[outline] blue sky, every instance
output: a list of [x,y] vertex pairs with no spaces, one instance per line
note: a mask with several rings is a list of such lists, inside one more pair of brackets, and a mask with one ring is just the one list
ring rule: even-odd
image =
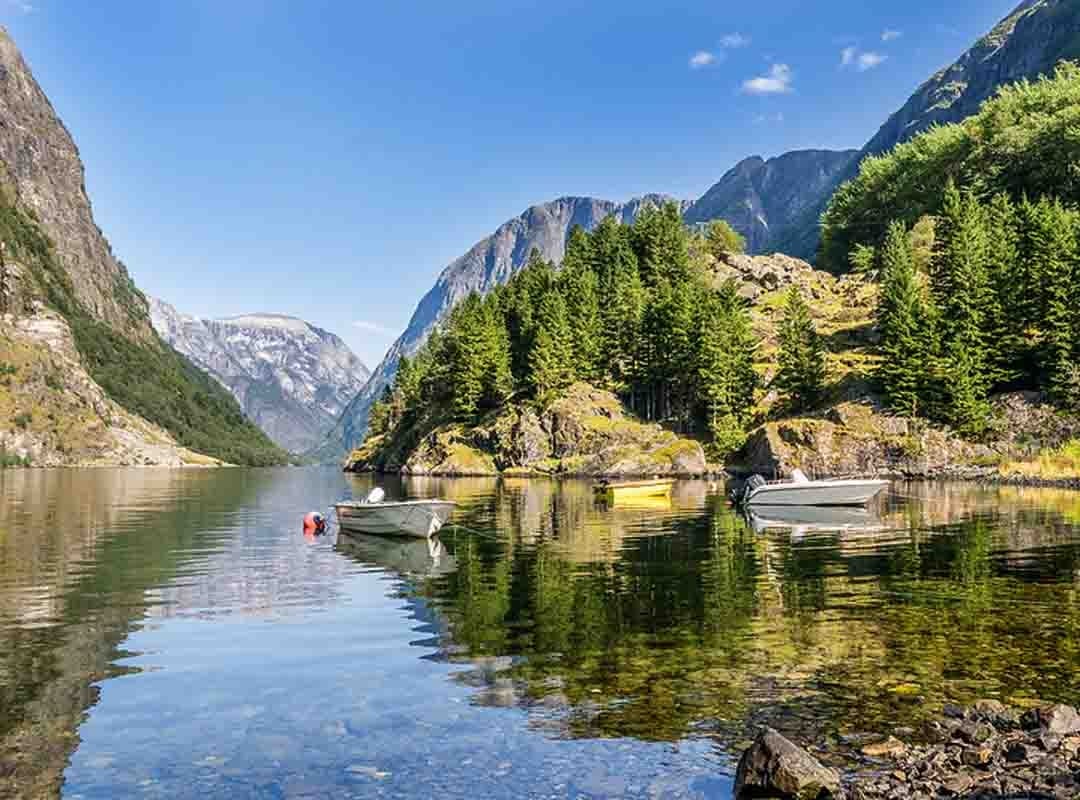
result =
[[142,288],[189,312],[210,317],[269,310],[302,316],[339,334],[373,367],[444,265],[532,203],[572,193],[621,200],[651,190],[695,198],[741,158],[809,147],[859,147],[928,75],[951,61],[1013,8],[1019,0],[910,0],[906,3],[768,1],[764,4],[673,0],[663,3],[591,2],[352,2],[248,0],[111,1],[0,0],[0,14],[81,149],[98,222]]

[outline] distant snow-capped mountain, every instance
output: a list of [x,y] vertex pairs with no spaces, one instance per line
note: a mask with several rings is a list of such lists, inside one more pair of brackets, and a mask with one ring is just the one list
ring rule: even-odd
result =
[[339,337],[297,318],[274,314],[252,314],[223,319],[203,319],[178,312],[172,305],[155,298],[148,298],[153,326],[166,342],[220,382],[235,395],[246,415],[283,447],[297,453],[309,450],[323,439],[349,401],[363,388],[371,372]]

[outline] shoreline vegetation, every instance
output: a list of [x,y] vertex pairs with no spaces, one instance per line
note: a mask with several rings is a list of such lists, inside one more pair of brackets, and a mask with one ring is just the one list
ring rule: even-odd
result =
[[1080,482],[1080,279],[1080,187],[1069,165],[1080,159],[1080,145],[1065,135],[1080,101],[1080,67],[1063,62],[1052,77],[1006,87],[963,123],[934,128],[886,154],[864,160],[859,175],[838,191],[823,218],[820,270],[784,255],[745,257],[741,237],[723,220],[687,229],[674,204],[647,209],[629,226],[607,218],[594,231],[572,230],[562,265],[547,263],[535,252],[525,268],[484,297],[475,293],[461,301],[412,358],[403,358],[393,384],[372,408],[367,439],[346,461],[345,470],[443,475],[538,474],[574,476],[715,475],[724,470],[787,474],[796,466],[816,475],[889,474],[1073,486]]

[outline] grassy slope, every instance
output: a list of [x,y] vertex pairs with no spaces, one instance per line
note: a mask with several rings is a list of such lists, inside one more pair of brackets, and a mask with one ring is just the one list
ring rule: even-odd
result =
[[[146,344],[129,340],[90,316],[75,299],[62,269],[54,260],[50,241],[26,213],[5,201],[0,203],[0,238],[8,244],[8,254],[30,268],[35,285],[48,304],[66,317],[89,373],[115,401],[128,410],[166,429],[184,446],[231,463],[250,465],[284,464],[289,457],[245,418],[234,398],[227,391],[174,350],[159,341]],[[135,286],[129,284],[122,296],[135,304],[141,299]]]

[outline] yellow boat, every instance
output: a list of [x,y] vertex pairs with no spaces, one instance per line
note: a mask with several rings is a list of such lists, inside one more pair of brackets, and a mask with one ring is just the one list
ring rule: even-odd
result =
[[625,500],[634,498],[663,497],[669,496],[675,483],[675,479],[654,479],[648,480],[613,482],[605,482],[594,485],[594,491],[598,494],[611,501]]

